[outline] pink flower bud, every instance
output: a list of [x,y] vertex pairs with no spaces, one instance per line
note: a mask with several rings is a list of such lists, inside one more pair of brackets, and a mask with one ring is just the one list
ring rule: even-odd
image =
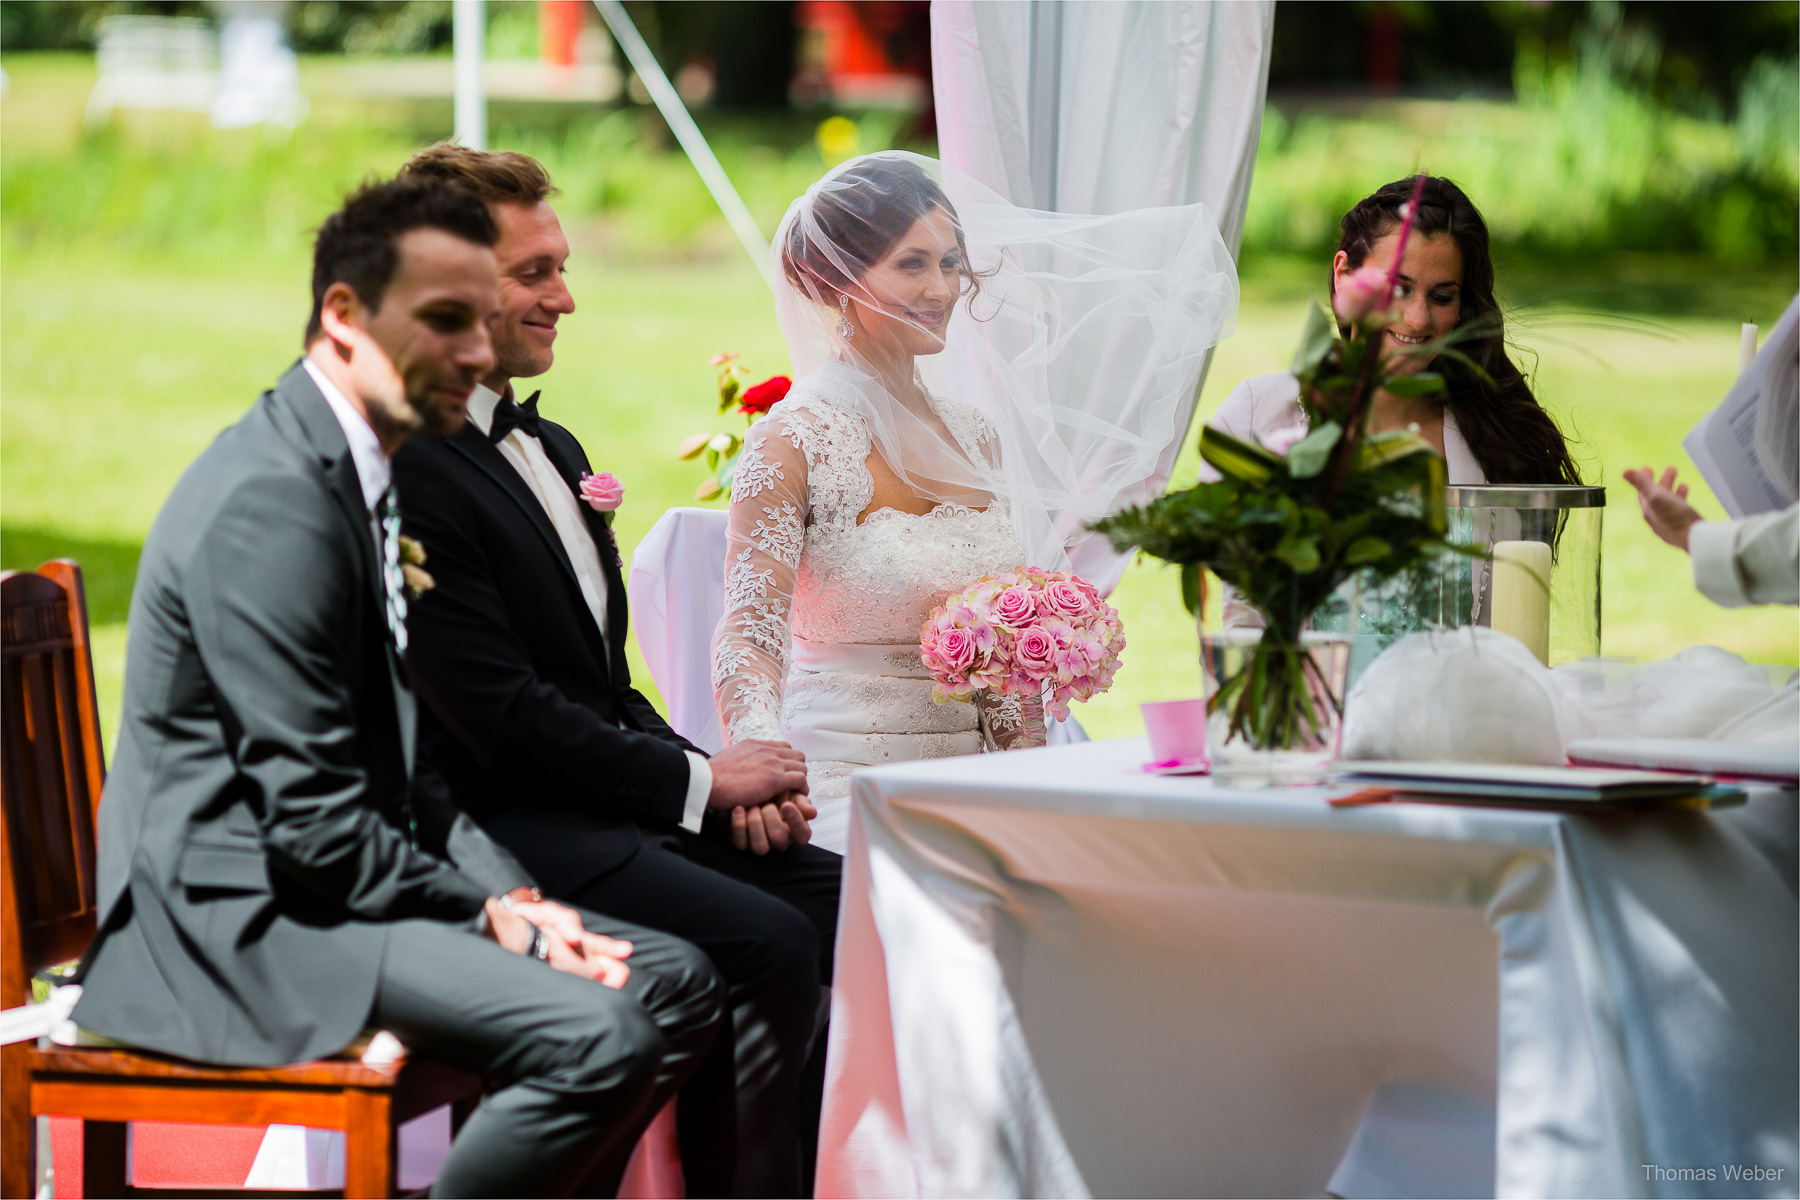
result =
[[1332,300],[1333,309],[1338,317],[1346,323],[1387,323],[1376,310],[1388,293],[1388,278],[1386,273],[1376,268],[1367,266],[1358,269],[1336,283]]

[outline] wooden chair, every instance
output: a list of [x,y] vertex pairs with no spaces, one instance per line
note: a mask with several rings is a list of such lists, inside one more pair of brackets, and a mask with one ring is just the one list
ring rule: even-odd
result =
[[[274,1068],[221,1068],[128,1049],[19,1045],[4,1046],[0,1132],[0,1194],[9,1200],[33,1195],[36,1116],[55,1114],[83,1120],[83,1188],[88,1196],[192,1194],[131,1188],[126,1175],[126,1123],[151,1120],[230,1124],[288,1123],[346,1130],[345,1197],[395,1196],[396,1130],[401,1123],[444,1104],[463,1106],[480,1092],[480,1080],[429,1060],[413,1059],[375,1067],[348,1056]],[[95,818],[104,779],[83,585],[77,564],[59,559],[35,571],[0,574],[3,675],[0,679],[0,922],[0,1009],[30,1002],[33,973],[80,957],[95,933]]]

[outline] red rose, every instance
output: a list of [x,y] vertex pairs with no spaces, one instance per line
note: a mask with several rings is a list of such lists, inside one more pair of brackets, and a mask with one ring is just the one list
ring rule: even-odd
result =
[[773,406],[784,398],[792,386],[792,380],[786,375],[776,375],[744,391],[739,398],[739,411],[746,414],[766,414]]

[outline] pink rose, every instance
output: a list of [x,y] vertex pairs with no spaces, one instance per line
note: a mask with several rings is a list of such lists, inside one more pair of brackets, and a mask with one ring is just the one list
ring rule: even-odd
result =
[[945,674],[961,676],[973,666],[976,658],[976,648],[975,639],[968,629],[953,626],[936,630],[936,636],[929,650],[922,653],[928,653],[933,660],[930,664],[935,672],[940,670]]
[[1344,323],[1375,323],[1374,319],[1385,314],[1379,314],[1375,311],[1388,294],[1389,283],[1387,273],[1373,267],[1362,267],[1335,284],[1332,300],[1333,310]]
[[581,498],[596,511],[606,513],[614,512],[620,505],[623,495],[623,486],[612,473],[601,472],[593,474],[583,474],[580,483]]
[[1033,619],[1036,614],[1035,600],[1029,587],[1022,585],[1007,586],[993,601],[993,617],[1001,623],[1016,629]]
[[1054,673],[1054,660],[1057,650],[1056,639],[1043,627],[1034,625],[1020,631],[1014,640],[1013,653],[1015,668],[1037,678]]
[[1047,617],[1053,616],[1073,620],[1080,619],[1090,612],[1093,602],[1089,595],[1071,580],[1059,579],[1047,583],[1037,597],[1037,607],[1040,614]]

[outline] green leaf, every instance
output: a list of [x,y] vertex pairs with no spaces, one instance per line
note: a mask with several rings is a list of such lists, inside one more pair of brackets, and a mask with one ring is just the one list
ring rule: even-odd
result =
[[1285,564],[1297,574],[1306,575],[1317,569],[1321,559],[1316,539],[1298,535],[1290,535],[1282,540],[1274,551],[1274,557]]
[[1202,565],[1196,562],[1183,563],[1180,570],[1180,580],[1183,603],[1189,613],[1198,616],[1203,602],[1201,577]]
[[1309,304],[1306,322],[1291,369],[1300,380],[1309,383],[1338,337],[1335,320],[1316,299]]
[[1291,446],[1287,454],[1288,470],[1293,478],[1302,479],[1315,477],[1325,466],[1331,453],[1342,435],[1342,427],[1335,422],[1328,421],[1310,431],[1307,436]]
[[1439,394],[1447,390],[1442,375],[1430,372],[1398,373],[1387,378],[1381,386],[1392,395],[1404,397],[1415,397]]
[[1365,438],[1358,449],[1357,465],[1359,470],[1369,471],[1417,453],[1437,454],[1435,448],[1420,435],[1404,430],[1373,434]]
[[715,477],[721,489],[729,491],[732,486],[738,461],[738,456],[734,454],[726,458]]
[[1361,566],[1379,562],[1388,557],[1392,549],[1388,542],[1378,537],[1366,536],[1355,540],[1346,549],[1343,561],[1349,566]]
[[1280,457],[1261,447],[1235,438],[1210,426],[1205,426],[1202,431],[1200,447],[1202,458],[1226,477],[1246,483],[1261,485],[1272,479],[1285,465]]
[[708,470],[716,470],[719,464],[720,455],[718,451],[710,448],[707,449]]

